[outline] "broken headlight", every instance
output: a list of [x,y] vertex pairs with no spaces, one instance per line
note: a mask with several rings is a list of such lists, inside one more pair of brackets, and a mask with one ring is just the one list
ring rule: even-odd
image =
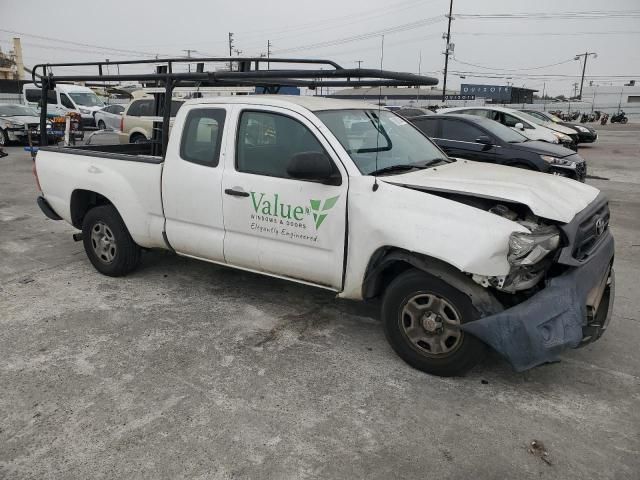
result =
[[547,226],[536,229],[533,233],[515,232],[511,233],[509,240],[509,249],[508,260],[511,265],[516,266],[529,266],[534,265],[546,257],[551,252],[558,248],[560,241],[560,235],[558,229],[553,226]]

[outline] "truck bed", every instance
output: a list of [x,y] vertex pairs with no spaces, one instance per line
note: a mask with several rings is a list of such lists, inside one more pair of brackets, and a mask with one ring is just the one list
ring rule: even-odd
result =
[[158,164],[163,162],[163,158],[159,156],[155,156],[151,155],[152,147],[152,143],[139,143],[135,144],[120,144],[98,145],[86,145],[70,146],[66,147],[62,146],[55,146],[41,147],[40,150],[60,153],[93,157],[107,158],[116,160],[133,161],[148,163]]
[[115,206],[128,227],[131,235],[138,245],[149,248],[166,246],[162,236],[164,221],[161,192],[161,183],[164,158],[148,155],[152,144],[129,144],[127,145],[102,145],[63,147],[44,147],[39,150],[36,157],[36,167],[43,195],[56,214],[70,223],[73,223],[74,200],[78,193],[91,192],[100,195]]

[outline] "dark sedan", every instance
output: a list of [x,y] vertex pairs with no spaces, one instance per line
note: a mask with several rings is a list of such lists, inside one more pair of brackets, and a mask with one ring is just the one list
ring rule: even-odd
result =
[[592,128],[588,126],[564,121],[558,117],[548,112],[542,112],[533,110],[523,109],[521,111],[544,121],[547,121],[573,129],[578,133],[578,143],[594,143],[597,139],[597,132]]
[[472,115],[454,114],[413,117],[410,121],[437,144],[449,156],[522,168],[569,177],[583,182],[586,175],[586,161],[570,149],[546,142],[530,140],[512,129],[489,119]]

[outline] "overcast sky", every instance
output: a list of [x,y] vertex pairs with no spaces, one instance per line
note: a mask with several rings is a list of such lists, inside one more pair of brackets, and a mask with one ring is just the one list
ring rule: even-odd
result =
[[[446,31],[446,17],[450,0],[328,0],[311,2],[302,0],[252,1],[194,1],[166,2],[139,0],[107,0],[96,2],[73,0],[46,2],[31,0],[0,0],[0,47],[6,52],[13,36],[21,36],[26,66],[44,62],[147,58],[155,54],[182,56],[186,49],[196,50],[191,55],[228,55],[228,32],[234,32],[235,45],[245,56],[266,53],[268,39],[272,42],[272,56],[331,58],[346,67],[355,67],[360,59],[363,67],[380,67],[381,30],[393,30],[385,32],[384,69],[417,72],[420,66],[421,72],[442,78],[444,42],[441,35]],[[579,81],[581,65],[572,58],[583,51],[597,52],[597,59],[589,58],[586,78],[600,84],[622,85],[628,78],[604,78],[615,74],[640,79],[640,16],[626,16],[617,18],[505,19],[456,18],[452,23],[452,41],[455,45],[455,57],[450,63],[449,86],[456,88],[462,83],[512,84],[542,90],[544,81],[551,94],[570,94],[574,81]],[[453,0],[453,14],[502,14],[640,10],[640,0]],[[551,78],[542,75],[566,75]],[[54,38],[74,43],[56,42]]]

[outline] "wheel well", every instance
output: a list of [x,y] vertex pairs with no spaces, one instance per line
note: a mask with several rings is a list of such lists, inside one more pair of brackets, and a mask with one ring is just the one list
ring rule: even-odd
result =
[[145,139],[146,141],[147,139],[146,135],[141,132],[133,132],[130,136],[130,143],[134,143],[135,139],[140,137]]
[[393,247],[382,247],[376,251],[370,260],[366,271],[362,288],[363,299],[370,299],[382,295],[385,289],[394,278],[410,269],[418,269],[441,279],[453,287],[468,295],[476,308],[482,313],[486,314],[498,312],[503,308],[493,295],[484,288],[477,284],[457,268],[439,259],[406,250]]
[[101,205],[113,205],[112,202],[102,195],[93,191],[83,190],[74,190],[71,196],[70,209],[71,217],[73,226],[81,230],[84,217],[91,208]]

